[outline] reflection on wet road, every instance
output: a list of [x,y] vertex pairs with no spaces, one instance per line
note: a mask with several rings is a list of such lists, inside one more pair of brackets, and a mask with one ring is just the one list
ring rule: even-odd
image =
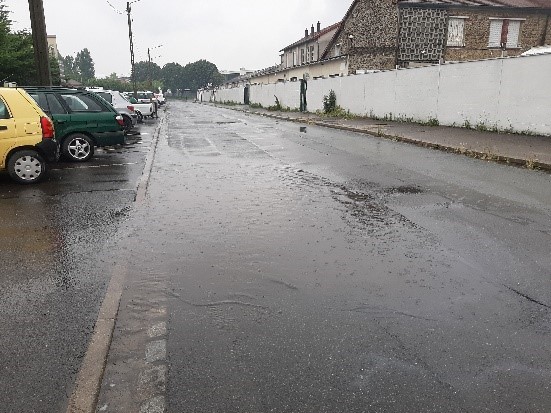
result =
[[171,102],[165,134],[161,134],[145,204],[132,212],[126,224],[128,234],[115,245],[128,261],[128,278],[98,406],[106,411],[126,411],[163,406],[170,412],[509,412],[524,411],[543,412],[551,410],[550,321],[549,256],[551,199],[549,175],[479,161],[355,134],[268,120],[213,107]]
[[16,185],[5,175],[0,176],[0,327],[0,412],[62,412],[87,345],[110,274],[106,269],[112,264],[107,257],[121,225],[129,216],[134,200],[137,180],[141,174],[155,124],[150,122],[141,127],[142,134],[128,138],[128,144],[120,148],[98,148],[94,159],[83,164],[65,163],[53,164],[47,181],[31,186]]

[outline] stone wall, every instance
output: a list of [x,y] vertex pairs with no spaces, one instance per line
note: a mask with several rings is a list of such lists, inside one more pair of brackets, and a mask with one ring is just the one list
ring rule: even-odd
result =
[[[546,33],[547,16],[542,13],[538,14],[511,10],[505,11],[488,10],[488,11],[472,8],[450,8],[448,12],[449,16],[465,16],[465,47],[446,47],[443,58],[447,61],[453,61],[474,60],[498,57],[502,55],[502,50],[498,48],[488,48],[488,44],[490,29],[490,17],[499,18],[514,18],[525,19],[521,24],[521,32],[519,38],[519,48],[507,49],[507,56],[514,56],[518,55],[532,47],[544,44],[544,40]],[[551,34],[547,28],[547,44],[551,43]]]
[[447,14],[444,9],[430,8],[400,8],[400,26],[399,43],[398,62],[425,62],[434,63],[439,61],[442,56],[444,47],[446,41],[447,25]]
[[[348,19],[343,23],[343,27],[338,38],[332,45],[341,44],[341,54],[349,54],[349,70],[351,74],[360,69],[390,69],[395,68],[397,44],[398,22],[398,10],[395,0],[358,0],[350,12]],[[350,34],[354,38],[349,38]]]

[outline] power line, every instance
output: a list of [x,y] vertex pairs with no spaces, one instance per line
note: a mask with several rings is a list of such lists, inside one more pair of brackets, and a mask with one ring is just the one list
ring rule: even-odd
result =
[[110,3],[109,0],[106,0],[107,4],[118,14],[124,14],[124,12],[120,11],[113,6],[114,5]]

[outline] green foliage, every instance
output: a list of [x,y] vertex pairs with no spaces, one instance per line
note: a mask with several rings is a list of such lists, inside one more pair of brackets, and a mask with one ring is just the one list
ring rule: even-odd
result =
[[335,111],[337,107],[336,98],[336,94],[334,90],[330,90],[329,95],[325,95],[323,98],[323,110],[325,114],[329,114],[334,112]]
[[160,66],[153,62],[141,61],[134,64],[134,73],[136,82],[145,82],[151,80],[161,80],[162,76],[161,75],[162,70]]
[[63,66],[65,80],[78,80],[81,78],[80,77],[77,66],[76,66],[74,57],[70,55],[65,57],[61,57],[61,63]]
[[254,108],[259,109],[263,108],[263,105],[259,103],[250,103],[249,106],[250,108]]
[[177,63],[168,63],[163,66],[160,73],[161,79],[165,87],[172,90],[174,93],[178,89],[182,89],[182,82],[183,84],[182,75],[183,67]]
[[50,72],[51,79],[52,85],[57,86],[61,85],[60,65],[57,59],[52,55],[51,55],[49,60]]
[[195,90],[212,86],[213,87],[219,86],[223,82],[224,78],[219,72],[215,64],[214,64],[203,59],[196,62],[187,64],[182,71],[182,89],[186,89]]
[[79,52],[78,52],[74,60],[74,63],[80,77],[78,80],[85,82],[95,77],[95,69],[93,60],[88,49],[85,48]]
[[34,57],[32,37],[27,31],[20,31],[15,33],[7,33],[3,38],[3,44],[0,44],[0,80],[5,79],[23,85],[35,85],[38,83],[37,74]]

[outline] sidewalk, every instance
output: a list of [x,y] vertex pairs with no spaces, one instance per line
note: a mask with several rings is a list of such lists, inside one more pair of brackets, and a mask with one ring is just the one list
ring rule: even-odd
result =
[[251,108],[245,105],[231,106],[216,104],[218,106],[272,118],[304,123],[362,133],[431,148],[465,155],[481,159],[512,164],[529,168],[551,171],[551,137],[490,132],[454,127],[421,125],[413,123],[378,120],[367,118],[344,119],[319,116],[313,113],[287,112],[269,111],[265,109]]

